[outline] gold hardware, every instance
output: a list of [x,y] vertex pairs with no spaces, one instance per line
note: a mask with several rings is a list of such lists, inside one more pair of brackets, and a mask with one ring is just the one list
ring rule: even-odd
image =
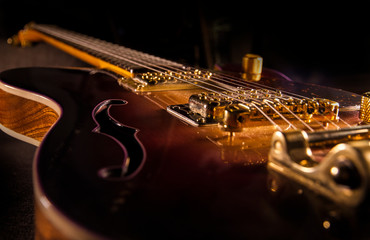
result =
[[[369,168],[370,158],[370,141],[366,140],[354,141],[343,143],[343,139],[349,139],[358,132],[368,132],[370,127],[366,126],[359,126],[354,129],[349,128],[345,129],[311,133],[307,133],[303,131],[277,132],[273,134],[269,155],[268,166],[269,169],[286,177],[330,199],[335,202],[351,207],[357,206],[363,202],[368,194],[369,178],[367,169]],[[318,156],[313,153],[312,145],[322,146],[326,143],[330,144],[334,143],[336,144],[324,157]],[[316,143],[323,141],[320,145]]]
[[188,81],[193,82],[197,80],[206,80],[211,78],[212,74],[211,72],[202,72],[201,70],[195,69],[196,70],[188,71],[180,71],[176,72],[176,71],[154,72],[149,72],[137,74],[134,76],[136,77],[150,85],[155,85],[161,83],[175,83],[178,81],[184,82]]
[[172,71],[156,72],[152,72],[136,73],[134,77],[130,78],[120,78],[118,81],[119,84],[136,92],[162,91],[171,90],[178,90],[193,89],[198,87],[198,85],[202,85],[198,82],[206,81],[210,79],[213,73],[206,71],[202,71],[198,69],[192,70]]
[[256,54],[252,54],[248,53],[243,57],[242,64],[243,71],[242,76],[243,79],[250,81],[259,81],[261,78],[262,69],[263,59],[262,57]]
[[254,109],[244,104],[229,104],[225,109],[222,125],[223,130],[231,132],[238,132],[242,131],[246,124],[251,120],[251,116],[255,110],[255,107]]
[[361,101],[360,111],[359,118],[365,123],[370,123],[370,92],[367,92],[363,94]]
[[212,93],[208,94],[204,93],[199,93],[201,94],[196,94],[192,95],[189,99],[189,107],[193,112],[198,114],[202,116],[204,118],[218,120],[218,121],[222,120],[222,119],[224,115],[224,111],[227,105],[231,104],[231,101],[226,98],[221,96],[220,94]]
[[[313,119],[325,123],[338,120],[339,108],[339,103],[325,99],[316,98],[312,99],[296,99],[284,96],[281,92],[264,89],[240,89],[237,91],[232,92],[208,93],[204,92],[190,96],[186,111],[188,116],[192,115],[193,120],[197,114],[197,123],[201,117],[204,123],[211,124],[219,123],[222,128],[227,131],[232,131],[239,132],[251,125],[251,121],[253,121],[253,126],[265,124],[266,115],[272,119],[286,118],[287,119],[294,119],[298,118],[309,123]],[[185,110],[182,106],[181,111]]]

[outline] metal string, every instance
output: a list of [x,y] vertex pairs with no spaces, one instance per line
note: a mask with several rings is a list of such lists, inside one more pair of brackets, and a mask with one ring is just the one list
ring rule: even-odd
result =
[[[157,69],[161,69],[165,71],[180,70],[180,75],[182,75],[181,71],[185,69],[189,69],[189,67],[151,55],[127,48],[101,40],[84,35],[65,30],[52,27],[37,25],[36,29],[64,40],[80,46],[84,51],[83,47],[97,52],[94,53],[99,56],[106,54],[109,57],[125,61],[135,66],[139,66],[153,71],[168,74]],[[248,103],[248,102],[235,98],[235,97],[198,84],[198,82],[215,87],[224,91],[230,91],[230,83],[244,88],[247,87],[253,89],[252,87],[261,87],[264,89],[268,88],[276,91],[276,89],[256,83],[245,83],[243,86],[237,78],[228,75],[216,73],[212,75],[212,79],[214,78],[218,80],[217,85],[212,84],[208,82],[192,78],[196,83],[191,81],[179,78],[179,80],[198,86],[210,91],[215,92],[224,96],[238,101],[244,103]],[[302,123],[307,128],[311,131],[315,131],[310,126],[301,119],[286,106],[282,104],[283,107]],[[265,101],[265,103],[292,127],[296,129],[296,127],[288,120],[274,107]],[[280,128],[276,123],[255,104],[251,104],[267,119],[276,127]],[[305,98],[306,99],[311,99],[306,97],[295,94],[289,93],[288,97],[299,99]],[[220,86],[219,82],[226,82],[225,86]],[[112,51],[117,51],[125,56],[119,55]],[[245,96],[240,94],[235,91],[233,92],[240,96]],[[162,64],[167,66],[167,68],[159,65],[157,64]],[[332,124],[338,127],[333,121]],[[275,96],[277,98],[281,98],[283,97]]]
[[[52,33],[50,34],[56,35],[65,40],[68,40],[75,44],[82,41],[83,42],[82,46],[88,45],[94,50],[98,52],[102,52],[103,48],[109,52],[104,51],[108,56],[112,56],[112,46],[116,48],[119,47],[119,50],[125,49],[126,56],[128,52],[134,52],[134,55],[145,55],[145,58],[151,58],[156,60],[153,62],[158,62],[158,60],[167,61],[160,58],[154,56],[130,49],[125,48],[117,45],[93,38],[80,34],[75,33],[65,30],[59,30],[61,34],[64,32],[65,34],[60,35],[52,29],[46,29],[47,32]],[[272,110],[276,112],[281,118],[289,124],[292,125],[292,123],[290,122],[272,106],[269,104]],[[292,115],[303,123],[309,130],[314,131],[305,123],[295,114],[291,111],[284,105]],[[138,65],[137,58],[139,56],[133,56],[133,53],[128,55],[132,58],[136,57],[132,63]],[[254,104],[257,110],[268,119],[269,118],[259,107]],[[230,97],[236,100],[241,101],[229,95],[225,95],[226,97]],[[156,64],[150,64],[153,66],[158,68],[159,66]],[[114,56],[120,59],[122,59],[122,56]],[[215,92],[220,93],[212,89],[207,89]],[[204,82],[206,84],[210,85],[210,83]],[[123,58],[124,61],[129,59]],[[177,63],[170,62],[174,65]],[[148,68],[150,69],[155,71],[155,69]],[[229,89],[222,89],[225,90],[231,90]],[[41,30],[45,30],[41,27]],[[97,41],[98,45],[95,45]],[[145,64],[149,64],[146,61]],[[149,66],[143,66],[147,68]],[[215,86],[219,88],[221,86]],[[72,38],[74,34],[74,39]],[[181,66],[183,65],[177,64]],[[242,86],[245,87],[246,85]]]

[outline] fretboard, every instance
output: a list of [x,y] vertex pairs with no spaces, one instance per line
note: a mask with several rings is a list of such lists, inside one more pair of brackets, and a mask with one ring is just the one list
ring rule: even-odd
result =
[[135,50],[115,44],[102,40],[78,33],[60,28],[56,26],[37,24],[33,24],[31,28],[58,40],[90,55],[100,59],[113,65],[131,72],[133,72],[138,69],[142,69],[150,67],[157,68],[158,66],[183,68],[183,65],[178,63]]

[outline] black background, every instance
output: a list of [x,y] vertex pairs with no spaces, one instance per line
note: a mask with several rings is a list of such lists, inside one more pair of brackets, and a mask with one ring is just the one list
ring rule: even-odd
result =
[[355,91],[365,91],[368,84],[370,57],[370,41],[369,20],[366,4],[360,5],[346,2],[333,4],[301,1],[291,4],[263,1],[256,2],[242,1],[224,1],[220,2],[192,1],[149,2],[141,1],[98,1],[94,2],[68,1],[1,1],[0,14],[0,36],[5,38],[21,29],[27,22],[34,21],[40,23],[55,24],[65,28],[117,43],[162,57],[202,67],[212,68],[216,65],[240,64],[242,56],[249,51],[264,56],[264,66],[278,70],[295,80],[323,84]]

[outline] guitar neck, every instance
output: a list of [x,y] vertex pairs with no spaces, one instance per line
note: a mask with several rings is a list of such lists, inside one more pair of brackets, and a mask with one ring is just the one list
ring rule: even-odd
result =
[[135,72],[139,72],[143,69],[147,69],[151,66],[155,67],[159,66],[174,67],[180,68],[184,65],[151,55],[102,40],[78,33],[57,27],[58,26],[38,24],[33,23],[26,26],[25,30],[19,32],[18,37],[17,35],[18,40],[13,42],[19,42],[22,46],[26,46],[33,41],[44,41],[100,69],[105,69],[127,78],[132,78],[135,74]]
[[50,25],[37,24],[33,23],[28,25],[13,38],[11,42],[26,46],[35,41],[43,41],[52,45],[62,50],[99,69],[103,69],[116,74],[120,77],[119,83],[132,90],[141,92],[150,91],[175,90],[184,89],[193,89],[195,84],[199,88],[199,83],[195,80],[200,78],[209,79],[210,72],[206,72],[172,61],[105,41]]

